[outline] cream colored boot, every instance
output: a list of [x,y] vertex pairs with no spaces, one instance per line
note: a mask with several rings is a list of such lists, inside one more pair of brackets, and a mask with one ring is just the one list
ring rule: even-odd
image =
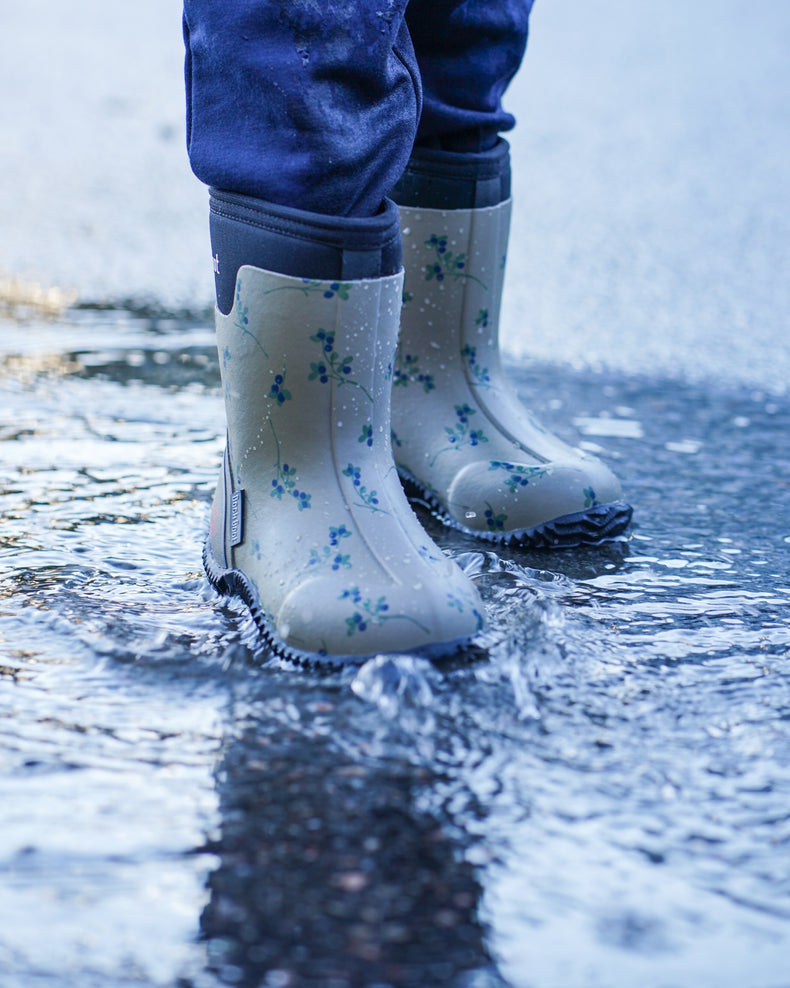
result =
[[210,581],[221,592],[244,599],[265,639],[282,655],[298,659],[354,660],[382,652],[445,652],[458,648],[483,626],[482,607],[474,585],[435,546],[418,523],[403,493],[392,457],[390,410],[393,366],[402,296],[402,275],[344,282],[318,281],[290,277],[247,265],[238,269],[234,305],[227,315],[217,312],[217,338],[227,415],[228,443],[203,558]]
[[399,206],[406,277],[401,330],[393,381],[393,440],[395,460],[409,492],[427,500],[442,522],[489,541],[515,541],[534,546],[567,546],[605,541],[622,533],[630,522],[631,508],[622,499],[620,482],[600,460],[570,447],[549,433],[525,411],[502,371],[498,341],[498,325],[509,230],[510,199],[491,206],[447,209]]

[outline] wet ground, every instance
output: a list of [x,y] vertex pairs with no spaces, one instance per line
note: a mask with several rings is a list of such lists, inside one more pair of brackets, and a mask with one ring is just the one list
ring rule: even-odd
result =
[[115,313],[72,311],[54,323],[5,324],[0,369],[3,393],[2,667],[0,723],[3,731],[0,962],[10,985],[461,985],[465,986],[722,985],[776,988],[790,984],[790,687],[787,560],[790,549],[790,402],[755,389],[703,390],[669,381],[534,368],[513,370],[524,399],[590,448],[605,447],[638,510],[630,541],[570,552],[488,551],[425,520],[436,539],[478,580],[492,628],[475,653],[436,668],[407,655],[341,673],[304,674],[258,653],[245,614],[212,595],[200,571],[200,545],[221,448],[218,373],[210,330]]
[[406,655],[342,672],[304,674],[258,652],[246,614],[209,591],[199,562],[224,431],[213,338],[204,192],[189,174],[183,150],[179,2],[151,0],[117,10],[98,0],[32,1],[5,12],[0,57],[0,395],[0,986],[11,988],[259,988],[632,988],[788,988],[790,984],[790,434],[788,286],[781,264],[790,232],[788,5],[768,0],[748,9],[732,0],[669,1],[650,11],[624,0],[536,3],[528,59],[508,98],[522,125],[512,135],[517,190],[504,327],[514,379],[526,403],[565,438],[602,454],[622,478],[636,514],[630,539],[592,550],[492,552],[424,520],[434,537],[480,584],[491,629],[473,653],[434,667]]

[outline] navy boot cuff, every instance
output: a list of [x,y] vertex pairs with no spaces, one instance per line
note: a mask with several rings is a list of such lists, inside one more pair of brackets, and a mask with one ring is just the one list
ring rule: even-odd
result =
[[214,264],[217,305],[222,314],[228,314],[233,304],[237,271],[243,264],[299,278],[346,281],[390,276],[400,271],[402,264],[398,211],[392,200],[385,200],[379,213],[372,217],[335,217],[278,205],[251,196],[211,188],[210,193],[210,232]]
[[441,209],[466,209],[496,206],[510,197],[511,176],[509,146],[505,140],[501,139],[489,151],[475,152],[454,152],[431,148],[415,147],[406,169],[390,195],[401,206]]

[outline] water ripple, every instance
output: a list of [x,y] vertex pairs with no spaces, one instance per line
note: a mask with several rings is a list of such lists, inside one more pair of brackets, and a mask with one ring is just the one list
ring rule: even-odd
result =
[[[377,657],[352,670],[304,673],[265,653],[243,608],[213,596],[200,570],[200,547],[224,438],[215,355],[206,329],[152,328],[145,319],[83,314],[58,335],[46,327],[7,335],[0,361],[4,416],[0,440],[4,509],[0,525],[0,794],[3,828],[0,958],[22,983],[66,985],[75,970],[84,984],[260,983],[309,984],[316,965],[334,963],[343,982],[473,986],[731,985],[783,983],[790,940],[790,699],[787,541],[790,524],[787,402],[748,393],[704,393],[661,382],[608,380],[568,375],[549,393],[537,370],[517,379],[545,419],[555,407],[573,408],[583,433],[604,436],[638,510],[629,540],[565,553],[486,548],[422,515],[425,526],[478,585],[488,610],[489,628],[468,655],[433,665],[412,655]],[[32,915],[51,932],[44,952]],[[308,944],[292,940],[295,928],[312,930]]]

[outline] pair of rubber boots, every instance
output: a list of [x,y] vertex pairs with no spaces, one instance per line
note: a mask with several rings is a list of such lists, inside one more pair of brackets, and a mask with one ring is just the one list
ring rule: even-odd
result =
[[461,647],[484,627],[483,607],[473,583],[433,543],[412,512],[403,487],[429,502],[444,523],[489,542],[513,540],[535,546],[574,545],[612,539],[626,528],[632,511],[621,499],[620,484],[605,465],[552,437],[525,412],[502,374],[497,336],[510,210],[510,172],[506,142],[479,156],[423,151],[413,157],[390,202],[373,219],[331,218],[212,189],[211,226],[217,293],[217,340],[227,417],[228,440],[203,558],[209,579],[219,591],[245,600],[265,641],[286,658],[344,661],[390,652],[446,653]]

